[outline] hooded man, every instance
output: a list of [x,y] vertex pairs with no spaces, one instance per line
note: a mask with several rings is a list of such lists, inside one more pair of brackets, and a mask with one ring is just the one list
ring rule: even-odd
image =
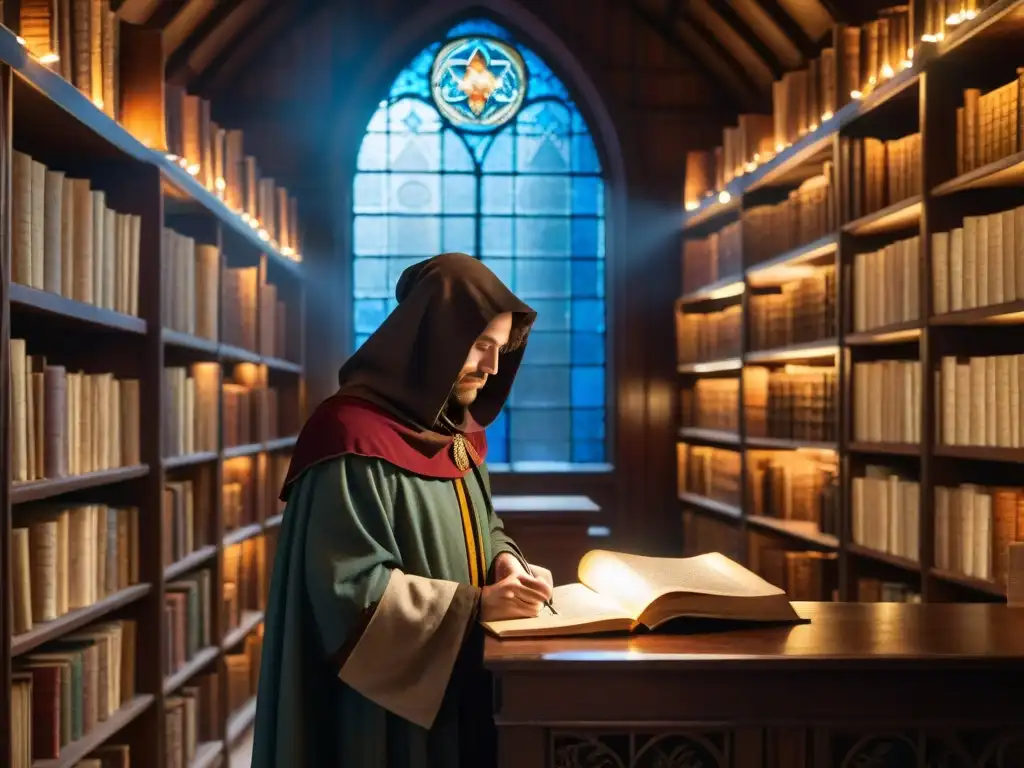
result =
[[510,392],[536,312],[519,300],[478,259],[450,252],[405,269],[396,289],[398,307],[339,371],[339,391],[318,406],[299,435],[281,496],[286,503],[266,615],[252,768],[487,768],[495,762],[489,679],[483,669],[480,621],[537,616],[551,596],[551,573],[529,563],[506,533],[491,504],[484,428],[498,416]]

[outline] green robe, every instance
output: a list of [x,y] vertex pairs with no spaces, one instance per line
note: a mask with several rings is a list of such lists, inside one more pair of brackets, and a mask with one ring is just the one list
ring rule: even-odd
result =
[[[480,588],[470,585],[472,564],[455,480],[421,478],[382,460],[351,455],[312,466],[294,485],[284,515],[267,608],[251,768],[487,768],[494,756],[489,682],[482,668],[482,633],[476,619]],[[469,472],[463,484],[482,548],[480,565],[488,573],[497,554],[509,551],[524,560],[492,509],[486,466]],[[400,587],[410,611],[425,610],[420,622],[385,607],[397,604],[392,596]],[[395,713],[436,709],[429,729]],[[427,609],[437,593],[449,596],[440,618]],[[436,695],[440,706],[424,704]]]

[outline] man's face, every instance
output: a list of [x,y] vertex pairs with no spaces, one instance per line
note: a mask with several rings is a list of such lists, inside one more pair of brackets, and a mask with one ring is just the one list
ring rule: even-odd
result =
[[512,313],[505,313],[495,317],[474,343],[461,370],[453,392],[453,397],[457,403],[465,407],[471,405],[475,400],[479,391],[486,383],[489,375],[495,375],[498,371],[500,349],[508,343],[512,327]]

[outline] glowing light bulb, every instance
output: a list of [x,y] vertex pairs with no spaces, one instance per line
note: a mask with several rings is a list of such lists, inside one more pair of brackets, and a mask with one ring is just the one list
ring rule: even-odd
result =
[[859,100],[863,98],[862,92],[858,90],[855,90],[850,93],[851,98],[855,100]]
[[895,73],[892,67],[887,63],[882,66],[881,70],[881,74],[883,78],[887,79],[893,77]]
[[39,57],[39,61],[45,65],[53,64],[59,61],[60,59],[58,54],[51,52],[43,55]]
[[27,46],[26,40],[20,36],[17,36],[16,39],[19,44],[23,46]]
[[719,193],[718,198],[718,202],[723,204],[727,203],[731,200],[731,196],[729,192],[724,190]]
[[828,110],[821,114],[821,118],[822,122],[826,122],[834,117],[832,110]]
[[700,206],[699,202],[693,201],[687,201],[684,206],[685,210],[689,212],[692,211],[697,210]]

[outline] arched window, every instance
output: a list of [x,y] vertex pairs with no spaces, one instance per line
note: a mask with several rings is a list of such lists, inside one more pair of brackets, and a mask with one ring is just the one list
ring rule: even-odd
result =
[[606,462],[606,345],[604,188],[601,164],[589,129],[563,83],[536,54],[516,41],[508,31],[489,21],[475,20],[458,24],[441,40],[421,51],[399,75],[370,121],[359,151],[354,186],[354,341],[357,348],[395,307],[394,292],[399,275],[408,265],[441,252],[461,251],[482,259],[514,292],[539,312],[524,360],[503,415],[489,427],[490,462],[521,471],[571,470],[579,465]]

